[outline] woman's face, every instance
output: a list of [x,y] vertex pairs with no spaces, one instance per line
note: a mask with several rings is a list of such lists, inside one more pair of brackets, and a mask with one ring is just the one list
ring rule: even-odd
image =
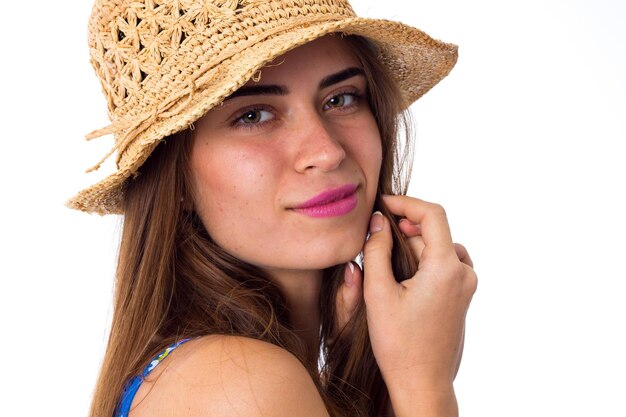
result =
[[235,257],[275,274],[284,271],[321,269],[353,259],[362,248],[376,193],[382,155],[379,131],[365,97],[367,84],[361,68],[340,37],[328,37],[316,40],[289,52],[264,68],[258,81],[252,80],[196,123],[191,160],[196,211],[214,241]]

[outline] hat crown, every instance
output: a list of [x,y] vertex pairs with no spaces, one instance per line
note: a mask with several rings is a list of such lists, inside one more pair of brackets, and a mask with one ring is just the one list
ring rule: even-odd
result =
[[346,0],[105,0],[96,0],[89,23],[89,44],[92,64],[101,82],[112,120],[141,113],[148,101],[152,102],[165,100],[163,84],[173,85],[184,81],[188,83],[190,76],[198,75],[199,66],[206,62],[194,60],[194,56],[226,55],[230,47],[233,53],[260,35],[266,36],[273,30],[298,20],[303,25],[308,19],[318,23],[322,20],[330,21],[354,16],[354,12]]

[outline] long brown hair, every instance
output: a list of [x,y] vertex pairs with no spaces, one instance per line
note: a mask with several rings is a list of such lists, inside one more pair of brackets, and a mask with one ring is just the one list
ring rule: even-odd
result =
[[[285,348],[299,358],[311,374],[332,416],[374,416],[383,414],[388,396],[370,346],[363,304],[359,307],[345,329],[338,329],[335,318],[335,295],[343,277],[343,266],[326,269],[320,300],[322,317],[320,346],[323,353],[321,372],[305,359],[311,354],[291,328],[289,312],[280,290],[263,271],[232,256],[213,242],[192,207],[190,163],[191,141],[189,130],[168,138],[158,146],[125,190],[123,227],[116,278],[113,318],[109,340],[90,410],[90,417],[112,417],[126,380],[140,373],[152,357],[176,340],[212,334],[239,335],[263,340]],[[368,100],[380,131],[383,148],[383,159],[375,208],[390,216],[380,199],[380,193],[405,193],[410,167],[410,141],[398,141],[400,128],[408,129],[400,95],[392,78],[385,70],[370,43],[362,38],[346,35],[345,40],[363,67],[368,83]],[[394,223],[394,247],[392,263],[396,277],[402,279],[415,273],[417,263]],[[342,337],[342,333],[350,332],[350,337]]]

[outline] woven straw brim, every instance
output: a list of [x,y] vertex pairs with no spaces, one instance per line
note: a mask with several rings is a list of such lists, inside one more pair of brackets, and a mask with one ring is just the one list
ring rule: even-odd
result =
[[307,24],[274,34],[270,37],[253,41],[250,46],[219,64],[219,73],[206,88],[194,92],[192,99],[174,116],[156,121],[136,138],[125,150],[117,171],[94,185],[81,191],[67,202],[68,207],[88,212],[103,214],[122,214],[124,187],[127,180],[136,173],[160,141],[168,136],[187,128],[212,108],[220,103],[243,85],[263,66],[292,49],[330,33],[338,32],[366,37],[378,46],[382,61],[398,84],[407,107],[428,91],[451,71],[457,59],[457,47],[434,39],[418,29],[397,22],[356,17],[318,24]]

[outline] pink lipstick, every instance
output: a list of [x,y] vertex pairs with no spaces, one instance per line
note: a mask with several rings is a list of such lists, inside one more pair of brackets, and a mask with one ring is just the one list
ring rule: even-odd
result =
[[350,184],[333,189],[328,190],[323,192],[301,204],[293,208],[293,210],[302,214],[312,217],[320,218],[325,217],[334,217],[346,214],[353,210],[357,205],[356,191],[359,184]]

